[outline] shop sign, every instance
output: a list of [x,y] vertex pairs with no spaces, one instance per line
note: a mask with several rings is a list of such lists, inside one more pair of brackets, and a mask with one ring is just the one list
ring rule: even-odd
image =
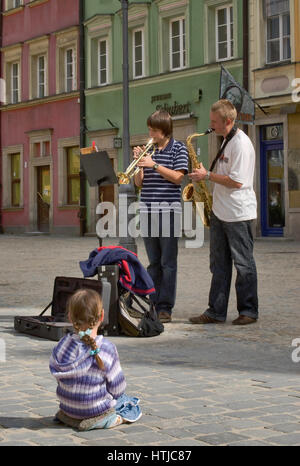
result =
[[168,112],[171,116],[181,115],[186,114],[191,112],[191,104],[192,103],[188,102],[184,104],[179,104],[179,103],[175,101],[173,105],[170,105],[166,103],[163,105],[158,105],[156,106],[156,110],[164,110]]

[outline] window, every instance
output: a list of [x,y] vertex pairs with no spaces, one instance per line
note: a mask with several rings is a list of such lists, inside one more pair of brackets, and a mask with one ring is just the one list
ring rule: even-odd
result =
[[75,71],[74,54],[74,50],[72,49],[67,49],[65,52],[65,92],[70,92],[74,90],[75,90],[76,85],[75,84]]
[[[159,73],[167,73],[171,71],[182,70],[189,66],[189,38],[190,22],[191,18],[190,5],[192,3],[187,0],[174,1],[170,2],[170,0],[159,0],[157,3],[159,13],[158,24],[158,34],[159,52],[158,59]],[[149,42],[149,46],[144,49],[147,50],[152,46]]]
[[86,80],[87,88],[92,88],[100,86],[104,86],[110,84],[112,80],[112,68],[111,64],[113,63],[112,54],[112,16],[104,14],[102,15],[95,15],[85,23],[86,29],[87,49],[87,53],[90,58],[89,61],[89,66],[87,67]]
[[185,18],[180,18],[182,19],[178,19],[170,21],[170,69],[173,70],[181,69],[186,67],[186,56],[185,33]]
[[48,77],[49,43],[49,36],[45,35],[34,39],[31,39],[25,42],[28,46],[29,50],[29,100],[38,99],[46,97],[48,94]]
[[203,36],[204,40],[204,63],[215,63],[235,59],[242,55],[243,44],[241,39],[242,35],[242,26],[239,20],[239,15],[241,4],[240,0],[204,0]]
[[135,78],[139,78],[144,76],[145,75],[144,68],[144,32],[142,29],[138,29],[133,31],[132,35],[133,39],[133,77]]
[[11,66],[11,103],[15,103],[19,102],[19,63],[12,63]]
[[108,83],[108,44],[106,39],[102,40],[101,38],[98,43],[98,61],[99,65],[98,68],[99,72],[98,79],[98,83],[100,86]]
[[23,1],[21,0],[6,0],[6,10],[17,8],[23,5]]
[[277,62],[289,59],[291,55],[290,54],[290,15],[288,14],[281,15],[272,17],[267,20],[267,63]]
[[40,157],[47,157],[51,155],[50,146],[50,141],[48,140],[44,141],[35,142],[33,146],[33,155],[35,158]]
[[2,178],[0,181],[2,185],[2,194],[3,192],[2,203],[3,209],[21,208],[24,206],[23,197],[23,168],[24,164],[23,160],[23,145],[17,145],[15,146],[8,146],[2,149]]
[[54,34],[56,37],[56,93],[74,92],[77,88],[77,60],[78,38],[78,31],[77,27],[73,27],[64,31],[60,31]]
[[37,95],[39,98],[43,98],[46,94],[46,79],[45,60],[45,56],[39,56],[37,59]]
[[11,206],[14,207],[19,207],[20,205],[20,188],[21,184],[20,175],[20,153],[16,153],[18,154],[11,154],[10,158],[11,160],[11,168],[10,166],[11,172]]
[[222,7],[216,9],[216,60],[218,61],[230,59],[234,56],[233,30],[233,5]]
[[80,174],[79,176],[80,166],[79,147],[70,147],[66,149],[67,153],[67,204],[78,204],[80,200]]
[[270,0],[266,0],[265,5],[267,43],[267,63],[274,63],[291,59],[290,36],[290,23],[289,0],[274,0],[271,2]]
[[47,66],[48,54],[38,54],[40,55],[34,54],[33,56],[30,52],[30,68],[29,91],[29,98],[34,99],[43,98],[48,95],[48,87]]

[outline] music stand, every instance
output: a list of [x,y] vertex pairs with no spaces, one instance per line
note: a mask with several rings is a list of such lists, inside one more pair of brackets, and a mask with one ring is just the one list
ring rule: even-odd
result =
[[[98,152],[97,151],[84,155],[80,155],[80,159],[82,164],[82,167],[86,175],[88,182],[90,186],[103,186],[112,185],[118,183],[118,180],[113,169],[111,162],[108,155],[106,151],[102,151]],[[102,238],[98,237],[100,248],[102,245]]]
[[111,162],[108,155],[106,151],[102,151],[98,152],[93,152],[89,154],[84,155],[80,155],[80,159],[82,164],[83,169],[85,173],[90,186],[101,186],[110,185],[118,183],[118,180],[113,169]]

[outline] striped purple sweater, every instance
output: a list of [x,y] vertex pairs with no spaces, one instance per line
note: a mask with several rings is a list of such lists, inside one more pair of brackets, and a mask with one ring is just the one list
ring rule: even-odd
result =
[[57,392],[57,396],[60,402],[60,409],[73,418],[83,419],[97,416],[114,407],[117,399],[125,392],[126,384],[125,379],[120,364],[118,353],[114,344],[101,335],[96,337],[97,346],[101,349],[99,354],[105,366],[105,372],[99,369],[94,356],[89,355],[91,348],[82,342],[77,334],[69,334],[62,338],[54,349],[50,358],[50,362],[49,367],[52,374],[56,379],[58,383]]

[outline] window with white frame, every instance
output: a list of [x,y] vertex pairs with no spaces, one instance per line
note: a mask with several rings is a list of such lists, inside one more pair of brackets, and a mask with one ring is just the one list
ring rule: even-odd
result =
[[2,66],[3,70],[5,85],[4,94],[5,92],[5,99],[4,99],[7,104],[16,104],[20,102],[22,97],[21,88],[21,68],[22,56],[23,44],[16,44],[16,46],[12,46],[2,49]]
[[87,53],[90,57],[89,64],[86,75],[86,82],[87,88],[92,88],[100,86],[105,86],[111,83],[112,79],[112,31],[112,19],[111,15],[97,15],[86,22]]
[[144,29],[136,29],[132,31],[133,47],[132,55],[133,59],[133,78],[139,78],[145,76],[145,62],[144,55],[145,57],[144,48]]
[[42,98],[45,97],[46,93],[46,63],[45,56],[43,55],[37,57],[37,94],[38,98]]
[[28,41],[29,49],[29,99],[36,99],[43,98],[48,95],[48,72],[47,74],[48,66],[49,42],[49,36],[43,36],[38,38]]
[[290,34],[290,9],[289,0],[265,0],[266,33],[266,62],[269,64],[289,60],[291,57]]
[[76,86],[75,81],[75,55],[73,47],[65,50],[65,92],[70,92],[74,90],[75,90]]
[[104,85],[108,83],[108,41],[105,37],[105,39],[100,39],[98,42],[98,84],[99,86]]
[[172,71],[185,68],[186,66],[186,48],[185,25],[185,18],[178,18],[170,21],[170,70]]
[[227,60],[233,58],[234,54],[233,28],[233,5],[227,5],[217,8],[215,13],[216,17],[215,21],[216,27],[216,61]]
[[77,78],[78,74],[77,69],[78,29],[77,27],[72,27],[65,31],[54,33],[56,40],[56,94],[75,91],[77,90]]
[[17,62],[11,64],[11,98],[10,100],[12,104],[19,102],[19,93],[20,95],[19,88],[20,81],[19,70],[19,63]]

